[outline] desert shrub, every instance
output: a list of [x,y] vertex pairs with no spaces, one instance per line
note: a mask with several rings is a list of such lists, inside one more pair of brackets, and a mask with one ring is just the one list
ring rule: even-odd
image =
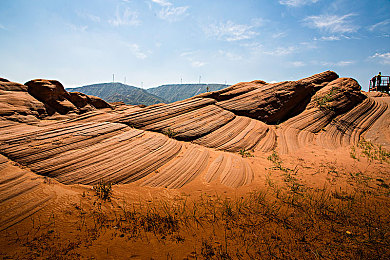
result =
[[112,192],[112,183],[107,183],[102,180],[100,180],[97,184],[93,186],[93,190],[94,190],[99,199],[106,200],[111,200]]
[[171,138],[175,138],[175,137],[177,134],[173,129],[169,128],[165,130],[164,129],[162,133],[166,135]]
[[317,96],[315,99],[315,101],[317,105],[319,108],[328,109],[332,109],[329,104],[331,102],[335,100],[335,95],[341,91],[337,88],[336,87],[332,87],[330,91],[326,94],[321,96]]
[[355,147],[353,145],[350,150],[350,157],[354,159],[357,159],[358,160]]
[[240,149],[238,153],[244,158],[249,157],[254,157],[254,155],[252,155],[250,151],[249,151],[244,148],[242,149]]

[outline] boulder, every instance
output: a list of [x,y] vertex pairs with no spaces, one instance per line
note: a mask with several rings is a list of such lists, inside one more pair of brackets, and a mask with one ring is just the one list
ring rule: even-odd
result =
[[315,107],[325,110],[329,110],[333,111],[337,114],[341,114],[351,109],[363,101],[366,97],[361,91],[361,87],[355,79],[349,78],[338,78],[328,84],[317,92],[312,98],[306,109],[309,109]]
[[70,94],[66,91],[61,83],[55,80],[35,79],[28,82],[24,84],[28,87],[28,92],[34,97],[52,109],[47,109],[50,115],[56,112],[63,114],[67,114],[68,112],[77,110],[77,108],[74,104],[70,102]]
[[83,93],[79,92],[69,92],[70,97],[70,101],[79,109],[80,113],[83,113],[95,110],[96,108],[90,104],[92,104],[92,102],[89,96]]
[[244,89],[245,91],[232,98],[218,102],[216,105],[233,112],[237,115],[245,116],[262,121],[269,124],[277,124],[302,112],[310,101],[313,94],[319,89],[323,87],[328,83],[338,78],[337,74],[331,71],[327,71],[296,81],[288,81],[271,84],[265,84],[262,82],[257,82],[239,83],[239,89]]
[[102,99],[98,97],[90,95],[87,96],[90,98],[90,104],[94,106],[94,107],[98,109],[105,108],[112,108],[112,106],[108,103]]
[[[0,116],[4,116],[11,120],[18,121],[31,121],[32,116],[40,118],[46,115],[46,109],[44,104],[30,95],[27,91],[27,86],[17,83],[9,81],[3,78],[0,78]],[[23,117],[27,117],[27,119],[19,120]]]

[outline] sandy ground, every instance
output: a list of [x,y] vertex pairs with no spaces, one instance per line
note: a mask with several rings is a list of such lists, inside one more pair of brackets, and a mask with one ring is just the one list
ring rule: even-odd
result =
[[[294,154],[282,155],[275,153],[253,153],[254,157],[246,158],[254,173],[254,182],[238,188],[230,188],[216,181],[207,184],[203,175],[179,189],[141,187],[142,180],[131,184],[113,185],[110,200],[100,199],[91,185],[63,185],[52,179],[39,176],[9,159],[2,157],[2,184],[15,182],[16,174],[23,174],[12,197],[3,199],[13,200],[12,205],[29,205],[27,211],[21,208],[6,221],[2,221],[1,254],[4,259],[26,258],[163,259],[203,258],[228,259],[273,258],[323,258],[356,257],[386,259],[389,255],[389,201],[390,169],[388,156],[387,162],[368,158],[361,147],[345,147],[333,150],[320,148],[314,145],[295,150]],[[37,183],[32,190],[28,187],[32,182]],[[376,132],[374,128],[369,132],[371,136]],[[379,122],[378,135],[382,131]],[[2,212],[14,210],[2,208]]]

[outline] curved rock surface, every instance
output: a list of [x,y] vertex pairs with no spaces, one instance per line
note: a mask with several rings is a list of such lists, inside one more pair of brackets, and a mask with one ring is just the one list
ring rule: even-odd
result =
[[300,80],[269,84],[263,81],[243,82],[219,91],[206,93],[189,99],[169,104],[160,104],[143,108],[131,106],[116,106],[114,110],[95,110],[110,107],[105,102],[80,93],[68,93],[58,81],[46,80],[33,80],[23,85],[0,79],[0,93],[25,93],[31,102],[23,108],[34,116],[44,115],[49,110],[61,113],[77,112],[84,114],[58,121],[43,121],[34,125],[11,122],[3,111],[0,123],[0,153],[38,174],[54,178],[63,184],[95,184],[101,179],[117,183],[139,182],[140,185],[179,188],[196,179],[205,183],[218,182],[231,187],[237,187],[251,183],[255,177],[250,158],[244,158],[239,155],[262,154],[278,149],[281,153],[291,153],[304,146],[311,145],[332,149],[357,143],[359,139],[388,109],[388,103],[381,101],[378,95],[365,95],[356,81],[349,78],[339,78],[335,72],[327,71]]
[[[306,105],[311,101],[312,93],[325,84],[338,78],[337,74],[330,71],[318,74],[311,77],[296,81],[290,81],[272,84],[255,83],[256,88],[227,100],[221,101],[215,104],[238,115],[247,116],[267,123],[274,124],[281,122],[293,116],[298,114],[304,110]],[[249,87],[254,85],[252,82],[246,85]],[[240,89],[245,86],[240,85]]]
[[[376,93],[362,93],[358,82],[349,78],[339,78],[336,73],[328,71],[300,80],[269,84],[263,81],[242,82],[222,90],[202,94],[189,99],[169,104],[160,104],[146,107],[117,105],[112,109],[104,100],[79,93],[68,93],[59,82],[48,80],[34,80],[23,85],[0,78],[0,212],[0,232],[25,221],[44,208],[49,208],[62,197],[68,197],[74,191],[66,190],[67,185],[78,184],[92,185],[102,181],[123,184],[133,183],[140,186],[179,189],[187,185],[191,188],[202,186],[214,188],[219,185],[234,188],[256,184],[265,174],[263,165],[273,149],[282,154],[292,155],[299,149],[307,147],[318,149],[336,149],[356,144],[362,136],[369,138],[386,148],[390,149],[390,136],[388,131],[390,124],[390,96]],[[50,120],[62,113],[62,120]]]

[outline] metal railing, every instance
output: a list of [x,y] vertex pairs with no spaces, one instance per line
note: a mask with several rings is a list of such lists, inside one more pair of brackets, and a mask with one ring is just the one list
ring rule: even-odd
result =
[[379,82],[378,79],[375,79],[375,81],[370,80],[369,87],[369,91],[374,91],[385,92],[389,93],[390,81],[390,76],[381,76],[381,80]]

